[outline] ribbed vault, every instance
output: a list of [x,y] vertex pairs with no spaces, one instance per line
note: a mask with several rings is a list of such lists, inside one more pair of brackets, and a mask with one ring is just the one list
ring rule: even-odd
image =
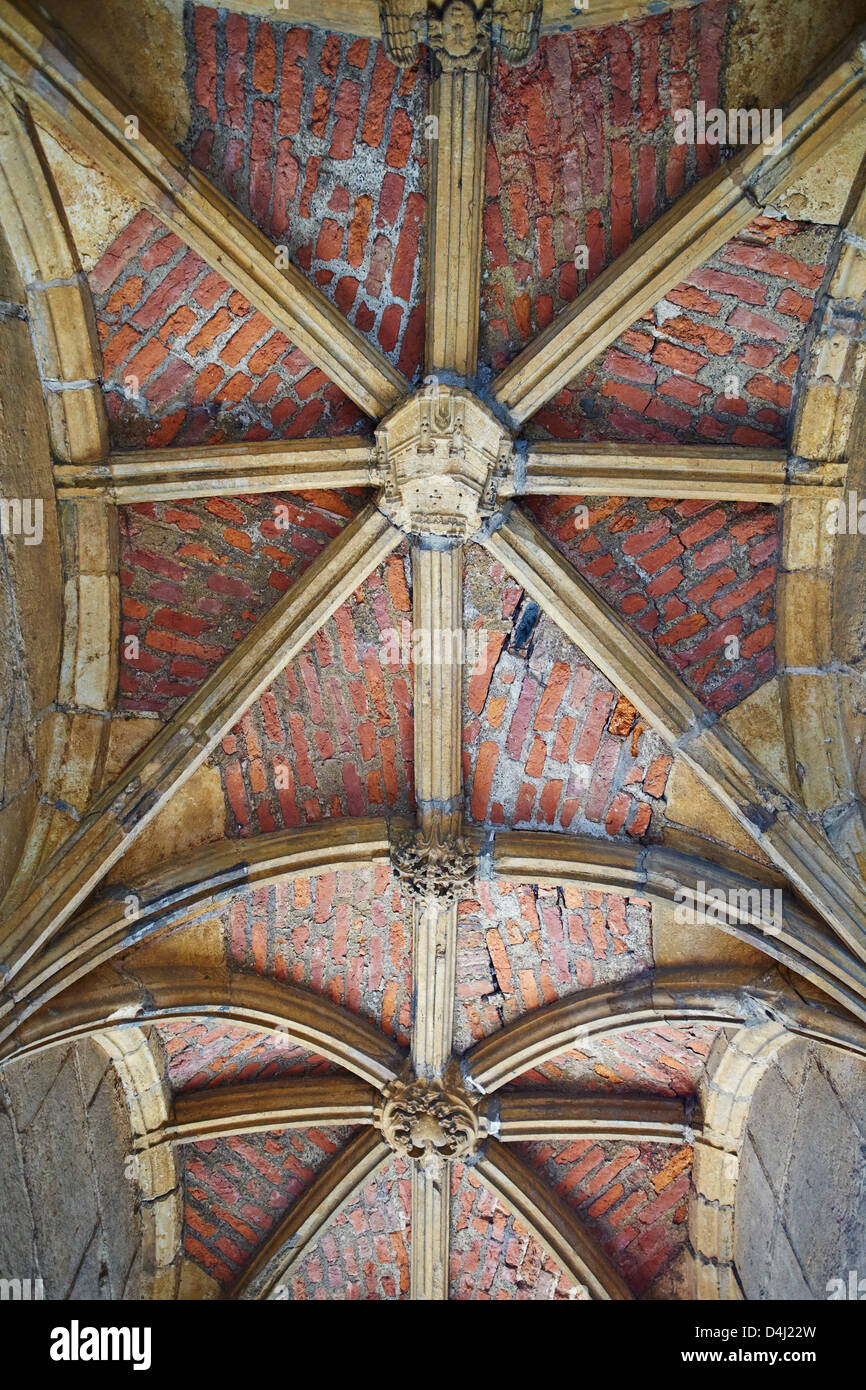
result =
[[[63,650],[38,804],[3,912],[0,1059],[7,1062],[95,1036],[119,1066],[150,1191],[151,1289],[175,1293],[180,1230],[173,1165],[186,1185],[184,1253],[229,1298],[312,1298],[326,1268],[357,1297],[466,1298],[543,1287],[545,1297],[641,1297],[696,1255],[700,1297],[738,1296],[734,1267],[717,1264],[705,1207],[688,1228],[687,1191],[707,1192],[721,1102],[701,1107],[705,1055],[736,1096],[753,1094],[769,1058],[795,1037],[866,1057],[866,910],[856,740],[829,631],[835,546],[824,525],[826,502],[843,496],[864,354],[858,336],[866,231],[862,170],[850,178],[837,228],[792,233],[778,207],[863,120],[864,31],[855,29],[787,102],[779,141],[680,168],[669,132],[642,147],[665,164],[665,196],[625,214],[615,171],[609,227],[591,180],[598,149],[618,165],[629,129],[652,130],[645,94],[634,113],[626,47],[641,42],[709,70],[726,21],[720,3],[658,8],[600,0],[587,16],[558,3],[295,5],[287,26],[193,6],[189,159],[142,113],[129,136],[128,100],[36,11],[0,1],[1,217],[25,292],[46,399],[66,585]],[[59,139],[119,188],[135,215],[85,276],[46,149]],[[591,98],[602,31],[618,110],[603,130],[571,128],[568,161],[550,143]],[[505,117],[516,91],[537,146],[536,186],[528,203],[509,181],[522,145]],[[763,373],[740,425],[716,392],[725,353]],[[705,909],[708,884],[724,898],[699,946],[673,929],[683,894]],[[566,249],[557,217],[580,181],[588,264]],[[331,161],[354,158],[351,221],[347,191],[314,183],[327,137]],[[676,783],[712,811],[712,831],[673,815]],[[167,1049],[169,1094],[163,1105],[139,1104],[158,1084],[148,1033]],[[737,274],[751,291],[732,334],[721,326]],[[616,1233],[636,1213],[630,1254]]]

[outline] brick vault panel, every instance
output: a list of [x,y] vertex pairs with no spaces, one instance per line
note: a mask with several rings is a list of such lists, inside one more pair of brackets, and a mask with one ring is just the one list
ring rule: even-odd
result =
[[420,66],[400,71],[387,60],[381,43],[258,20],[196,6],[187,29],[192,123],[187,143],[192,159],[276,244],[285,246],[291,259],[410,378],[420,363],[424,328],[422,231],[425,208],[424,193],[426,78]]
[[479,1180],[471,1167],[455,1162],[452,1173],[451,1231],[451,1297],[458,1301],[481,1300],[571,1300],[580,1296],[581,1290],[566,1277],[552,1259]]
[[631,978],[652,966],[651,909],[647,899],[592,891],[478,883],[476,896],[460,903],[458,923],[456,1046],[460,1052],[513,1020],[556,999],[593,986]]
[[289,1206],[299,1198],[322,1167],[344,1145],[351,1132],[343,1127],[326,1128],[202,1141],[185,1149],[184,1189],[185,1193],[183,1251],[224,1288],[231,1286]]
[[345,433],[357,428],[363,413],[282,332],[150,214],[142,211],[114,241],[90,274],[104,369],[104,392],[114,448],[231,442]]
[[267,1036],[235,1026],[205,1020],[158,1024],[158,1032],[164,1041],[170,1083],[176,1092],[201,1090],[208,1087],[288,1077],[333,1074],[336,1068],[326,1059],[275,1036]]
[[658,832],[664,822],[664,796],[671,760],[662,741],[644,725],[639,713],[573,646],[505,574],[501,566],[473,547],[467,557],[464,603],[469,631],[464,698],[464,782],[467,815],[476,822],[636,837]]
[[684,1026],[664,1025],[631,1029],[609,1037],[592,1037],[580,1048],[573,1049],[523,1074],[511,1083],[515,1088],[552,1087],[564,1090],[637,1093],[662,1097],[690,1096],[695,1094],[716,1029],[705,1025]]
[[[345,493],[309,493],[303,497],[281,494],[160,503],[141,503],[119,509],[122,622],[119,708],[169,715],[191,694],[361,507],[360,493]],[[128,640],[137,638],[137,650]]]
[[408,1164],[395,1155],[330,1224],[328,1229],[287,1280],[289,1299],[296,1300],[388,1301],[407,1298],[409,1294],[410,1180]]
[[693,1153],[690,1145],[678,1147],[666,1144],[580,1141],[565,1143],[522,1144],[515,1146],[525,1159],[542,1174],[579,1216],[637,1297],[663,1299],[689,1296],[687,1285],[688,1245],[688,1201]]
[[[778,508],[752,503],[670,502],[663,499],[629,500],[614,498],[566,498],[529,504],[544,530],[573,565],[716,714],[729,709],[773,675],[775,668],[775,616],[780,517]],[[725,645],[736,637],[740,650]]]
[[224,915],[230,960],[239,968],[305,987],[374,1022],[401,1044],[407,1043],[411,1020],[411,914],[388,867],[372,869],[342,870],[250,891],[238,896]]
[[[674,144],[673,110],[703,100],[715,106],[718,95],[727,0],[707,0],[699,6],[630,23],[543,38],[535,58],[523,68],[498,67],[493,87],[487,169],[484,264],[489,276],[483,296],[482,356],[496,368],[503,365],[541,329],[693,183],[714,168],[720,151],[714,146],[685,147]],[[588,268],[578,268],[575,248],[587,247]]]
[[571,381],[527,424],[530,437],[602,441],[633,440],[669,444],[729,444],[740,447],[775,448],[786,444],[799,355],[837,230],[760,217],[616,340],[599,361]]
[[[221,773],[226,797],[228,835],[243,835],[309,823],[331,816],[407,814],[414,808],[414,763],[411,673],[402,661],[401,644],[411,618],[406,552],[393,554],[335,614],[223,741],[213,758]],[[410,625],[406,640],[411,648]]]

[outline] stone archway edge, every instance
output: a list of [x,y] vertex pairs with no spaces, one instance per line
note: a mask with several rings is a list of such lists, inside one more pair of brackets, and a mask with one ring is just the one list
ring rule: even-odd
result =
[[[399,857],[413,824],[406,819],[340,820],[207,846],[154,873],[115,885],[88,911],[72,920],[66,932],[25,966],[0,999],[0,1041],[13,1035],[25,1019],[61,992],[125,950],[198,920],[246,889],[327,872],[389,864],[393,852]],[[785,880],[744,857],[727,853],[719,863],[661,846],[646,847],[541,831],[499,831],[492,837],[467,829],[463,835],[478,863],[478,872],[497,881],[533,883],[645,896],[670,904],[684,887],[700,895],[700,882],[709,880],[728,900],[725,917],[713,922],[806,977],[857,1016],[866,1018],[866,969],[787,893],[783,893],[783,924],[767,923],[751,905],[750,894],[765,885],[775,889]],[[137,904],[130,921],[129,902]]]

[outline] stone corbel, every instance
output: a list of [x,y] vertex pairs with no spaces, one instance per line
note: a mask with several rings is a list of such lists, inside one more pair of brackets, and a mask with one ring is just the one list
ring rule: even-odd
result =
[[492,44],[495,44],[502,59],[510,65],[524,64],[532,55],[537,45],[542,15],[542,0],[502,0],[476,5],[467,0],[454,0],[441,6],[419,0],[381,0],[380,12],[383,37],[387,54],[397,66],[412,66],[417,60],[419,43],[428,43],[439,71],[488,71]]
[[427,22],[427,42],[433,58],[435,74],[489,73],[491,56],[491,10],[487,8],[477,10],[469,0],[454,0],[439,10],[430,10]]

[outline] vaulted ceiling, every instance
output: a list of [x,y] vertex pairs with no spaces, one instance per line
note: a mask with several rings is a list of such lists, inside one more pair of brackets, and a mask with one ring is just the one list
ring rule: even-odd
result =
[[[862,6],[795,7],[781,41],[775,5],[498,2],[489,6],[290,0],[286,15],[251,0],[220,9],[152,0],[123,35],[124,8],[107,2],[101,33],[84,24],[76,0],[51,6],[55,21],[0,0],[0,216],[11,254],[3,320],[32,338],[45,403],[46,560],[42,576],[11,567],[10,585],[40,596],[22,649],[50,630],[57,649],[49,671],[16,670],[24,770],[3,801],[20,828],[6,867],[0,1053],[9,1065],[88,1036],[103,1040],[124,1079],[153,1237],[149,1274],[153,1296],[394,1299],[727,1297],[741,1295],[732,1254],[708,1207],[733,1211],[736,1184],[718,1194],[744,1139],[717,1097],[750,1098],[771,1056],[795,1037],[866,1055],[866,853],[859,768],[863,718],[855,538],[830,535],[826,508],[859,483],[866,177]],[[697,103],[785,108],[778,142],[741,148],[676,143],[674,111]],[[711,886],[727,906],[685,928],[676,905]],[[135,71],[102,73],[114,44],[140,46]],[[746,897],[752,888],[778,890],[779,921]]]

